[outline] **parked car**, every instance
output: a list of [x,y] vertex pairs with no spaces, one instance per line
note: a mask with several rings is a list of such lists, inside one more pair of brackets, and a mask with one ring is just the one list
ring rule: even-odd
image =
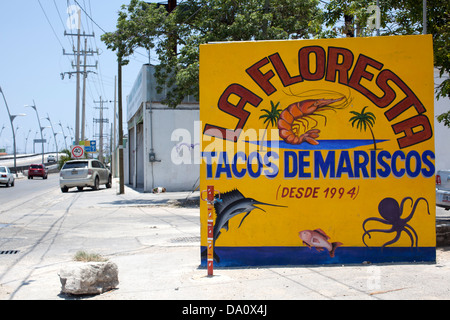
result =
[[14,186],[15,179],[13,174],[10,171],[8,167],[4,166],[0,166],[0,184],[4,184],[7,186],[5,187]]
[[440,207],[442,207],[449,211],[450,207],[450,170],[439,170],[436,174],[436,205]]
[[93,159],[85,159],[83,160],[75,160],[67,161],[61,169],[60,174],[60,187],[62,192],[67,192],[69,188],[76,187],[80,192],[85,187],[90,187],[98,191],[100,184],[105,184],[106,188],[111,188],[111,180],[112,182],[111,172],[100,161]]
[[56,157],[53,155],[48,155],[47,160],[48,163],[51,163],[56,162]]
[[42,164],[32,164],[29,166],[28,173],[28,179],[32,179],[35,177],[42,177],[43,179],[47,179],[48,175],[48,169]]

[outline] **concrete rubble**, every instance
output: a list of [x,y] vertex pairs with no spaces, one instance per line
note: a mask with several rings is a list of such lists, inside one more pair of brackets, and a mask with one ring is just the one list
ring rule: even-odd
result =
[[118,276],[118,268],[116,264],[110,261],[108,262],[77,262],[64,266],[59,273],[60,281],[62,286],[61,291],[62,293],[76,295],[94,295],[103,293],[111,290],[117,287],[119,283]]

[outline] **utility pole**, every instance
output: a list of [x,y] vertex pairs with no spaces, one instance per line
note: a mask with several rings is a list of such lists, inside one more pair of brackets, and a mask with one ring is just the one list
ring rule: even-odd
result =
[[[175,56],[177,55],[177,35],[175,35],[171,33],[171,34],[168,35],[168,40],[172,47],[174,57]],[[176,8],[177,4],[177,0],[168,0],[168,12],[169,14]]]
[[[110,138],[109,145],[110,163],[110,167],[111,171],[112,171],[113,159],[113,125],[111,122],[110,129]],[[114,173],[112,172],[112,176],[114,176]]]
[[425,0],[423,0],[423,34],[427,34],[427,1]]
[[[73,49],[74,53],[72,54],[67,54],[63,48],[63,55],[72,55],[76,56],[76,72],[70,72],[61,73],[62,80],[64,78],[64,74],[69,74],[69,78],[75,73],[77,78],[76,83],[76,103],[75,126],[75,144],[78,145],[80,140],[80,75],[82,72],[86,78],[87,74],[87,71],[80,72],[80,58],[81,54],[84,53],[85,57],[89,54],[93,56],[94,52],[89,52],[85,49],[82,53],[80,46],[81,46],[81,37],[94,37],[95,35],[94,33],[90,34],[86,34],[84,31],[81,35],[81,15],[78,15],[78,24],[77,33],[74,34],[65,32],[64,33],[65,36],[77,36],[77,50]],[[84,132],[84,125],[83,127],[83,134]]]
[[[79,145],[79,125],[80,127],[79,121],[80,99],[79,93],[80,87],[80,40],[81,34],[80,36],[81,30],[81,15],[78,15],[79,21],[78,25],[77,40],[77,50],[76,55],[77,61],[76,72],[76,109],[75,136],[75,145]],[[65,34],[66,36],[66,31]]]
[[[380,36],[380,29],[381,28],[377,27],[376,32],[377,36]],[[379,11],[380,9],[379,4],[379,0],[376,1],[376,5],[378,8]],[[381,23],[381,21],[378,21],[377,24],[378,27]],[[378,19],[381,19],[381,13],[379,17]]]
[[117,176],[116,163],[117,163],[116,150],[117,143],[116,142],[116,138],[117,126],[116,128],[117,123],[116,122],[117,118],[116,114],[117,110],[116,111],[117,105],[117,99],[116,95],[117,89],[117,75],[115,78],[114,101],[114,117],[113,124],[114,122],[113,137],[113,158],[112,156],[113,162],[111,167],[113,174],[114,178],[115,177]]
[[118,123],[119,155],[119,194],[125,194],[124,185],[124,165],[123,160],[124,162],[123,151],[123,127],[122,123],[123,119],[122,96],[122,59],[120,56],[118,59],[118,85],[119,83],[118,90]]
[[[262,25],[263,37],[265,41],[267,39],[267,35],[268,21],[267,19],[263,19]],[[265,0],[264,9],[264,14],[268,14],[270,11],[270,0]]]
[[112,102],[107,100],[102,100],[102,99],[101,95],[99,101],[94,101],[94,103],[99,103],[101,107],[97,107],[95,108],[100,110],[100,118],[98,119],[93,119],[95,123],[99,123],[100,128],[99,133],[99,156],[98,158],[100,162],[103,162],[103,124],[105,123],[109,123],[109,119],[104,119],[103,116],[103,109],[108,109],[103,106],[103,103],[108,102]]
[[97,69],[98,60],[95,65],[87,65],[87,56],[88,54],[92,56],[94,53],[98,53],[98,49],[96,52],[89,50],[88,52],[87,47],[87,38],[85,38],[84,62],[83,81],[83,92],[82,111],[81,132],[81,139],[84,141],[86,138],[85,132],[86,106],[86,79],[88,74],[86,68],[89,67],[94,67]]

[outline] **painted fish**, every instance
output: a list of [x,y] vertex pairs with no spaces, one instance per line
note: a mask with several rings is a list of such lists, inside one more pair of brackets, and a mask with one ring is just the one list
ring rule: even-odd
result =
[[304,230],[299,232],[299,236],[303,243],[310,248],[314,246],[318,252],[323,251],[325,247],[329,251],[330,257],[334,257],[336,248],[343,244],[339,242],[335,242],[331,243],[328,241],[330,238],[323,230],[319,229],[313,230]]
[[[261,205],[281,207],[286,207],[262,202],[260,202],[252,198],[245,198],[239,190],[235,189],[234,190],[221,194],[220,199],[216,198],[214,205],[216,216],[213,232],[213,246],[221,234],[222,229],[228,231],[229,225],[229,220],[238,215],[245,213],[238,227],[239,229],[243,222],[250,213],[256,208],[265,212],[265,210],[254,205]],[[215,250],[214,253],[214,259],[220,263],[220,259],[217,255]],[[202,256],[206,256],[206,251],[202,252]]]
[[239,190],[235,189],[231,191],[221,195],[221,201],[217,201],[214,205],[216,216],[217,217],[214,226],[214,232],[213,237],[215,242],[221,234],[221,230],[224,229],[228,232],[228,224],[230,219],[240,214],[245,213],[245,215],[242,219],[238,227],[240,228],[245,218],[255,209],[261,210],[265,212],[265,210],[254,205],[264,205],[280,207],[285,207],[283,206],[275,205],[257,201],[257,200],[250,198],[245,198]]

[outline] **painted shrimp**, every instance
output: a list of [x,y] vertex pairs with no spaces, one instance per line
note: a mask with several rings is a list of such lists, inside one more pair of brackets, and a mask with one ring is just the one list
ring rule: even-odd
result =
[[[310,144],[315,145],[320,144],[315,139],[319,137],[320,130],[315,128],[317,125],[317,121],[310,116],[321,116],[327,118],[323,115],[317,113],[324,110],[330,110],[339,109],[340,107],[329,106],[332,104],[343,100],[346,97],[342,97],[337,99],[311,99],[293,103],[281,112],[278,122],[279,135],[283,140],[289,144],[296,145],[300,144],[306,141]],[[315,125],[309,130],[309,120],[315,121]],[[303,131],[301,130],[301,126],[303,126]]]

